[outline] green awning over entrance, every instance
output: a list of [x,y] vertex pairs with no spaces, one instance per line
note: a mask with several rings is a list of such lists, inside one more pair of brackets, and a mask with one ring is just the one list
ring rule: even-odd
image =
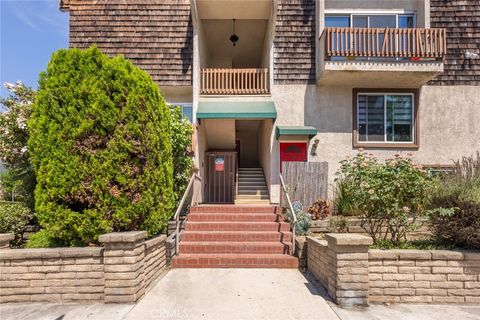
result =
[[239,102],[210,101],[206,102],[199,102],[197,114],[197,119],[276,119],[277,115],[275,105],[273,101],[267,101],[247,102],[249,101]]
[[315,127],[307,126],[277,126],[276,129],[276,136],[277,140],[280,136],[290,135],[288,136],[307,136],[311,138],[317,134],[317,130]]

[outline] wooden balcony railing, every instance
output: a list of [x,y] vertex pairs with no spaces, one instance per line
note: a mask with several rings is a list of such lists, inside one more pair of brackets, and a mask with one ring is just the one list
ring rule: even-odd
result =
[[224,95],[244,95],[267,94],[269,93],[268,78],[268,69],[266,68],[257,69],[209,68],[203,68],[201,71],[201,94]]
[[410,58],[413,60],[420,58],[427,58],[442,59],[446,53],[446,34],[445,29],[404,28],[406,29],[394,28],[326,28],[322,36],[325,38],[326,57],[377,57]]

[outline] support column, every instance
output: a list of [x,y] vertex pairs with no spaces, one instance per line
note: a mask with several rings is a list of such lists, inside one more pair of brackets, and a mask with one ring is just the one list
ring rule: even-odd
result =
[[331,273],[335,279],[329,279],[328,290],[337,304],[342,305],[367,305],[369,292],[369,279],[368,268],[369,264],[368,257],[368,248],[373,242],[372,238],[367,236],[355,234],[326,234],[326,239],[328,244],[329,268],[332,268]]
[[105,303],[134,303],[140,299],[145,293],[145,278],[144,269],[145,247],[144,241],[147,236],[147,231],[131,231],[133,232],[112,233],[101,235],[98,240],[104,244],[104,263],[105,285]]

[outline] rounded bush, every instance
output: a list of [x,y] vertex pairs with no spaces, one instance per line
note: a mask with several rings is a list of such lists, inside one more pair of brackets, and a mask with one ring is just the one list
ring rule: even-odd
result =
[[167,222],[173,211],[173,175],[170,113],[158,87],[147,73],[120,56],[109,58],[93,47],[86,50],[73,49],[61,50],[53,54],[46,71],[40,75],[39,86],[32,116],[29,122],[30,133],[29,146],[31,158],[37,177],[35,210],[45,233],[63,245],[83,245],[97,242],[98,234],[114,231],[147,230],[150,236],[165,230]]

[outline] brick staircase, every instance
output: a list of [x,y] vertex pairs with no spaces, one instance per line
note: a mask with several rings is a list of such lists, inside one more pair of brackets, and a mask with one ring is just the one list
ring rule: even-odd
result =
[[279,212],[280,208],[273,206],[258,206],[224,205],[220,206],[208,205],[200,205],[192,207],[188,216],[179,249],[179,254],[173,258],[172,263],[173,268],[298,268],[298,259],[290,255],[292,249],[292,235],[289,224],[285,222]]

